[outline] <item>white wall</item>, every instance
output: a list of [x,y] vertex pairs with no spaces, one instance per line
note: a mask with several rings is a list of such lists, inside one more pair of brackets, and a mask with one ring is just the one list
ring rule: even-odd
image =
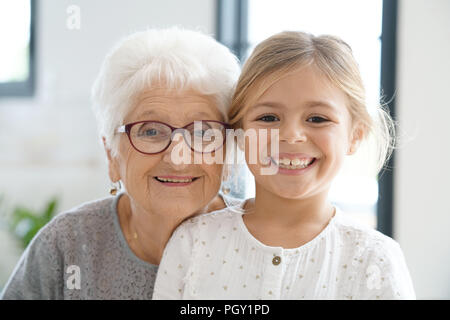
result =
[[397,153],[395,184],[395,211],[394,232],[404,251],[415,287],[418,298],[428,299],[433,298],[450,299],[450,166],[450,101],[449,97],[450,87],[450,0],[401,0],[399,4],[397,74],[397,105],[398,115],[404,136],[404,145]]
[[[34,209],[41,209],[53,195],[57,195],[61,202],[59,207],[60,211],[90,200],[108,195],[109,183],[103,152],[97,139],[95,122],[90,107],[89,96],[92,83],[107,52],[116,41],[132,32],[152,27],[163,27],[175,25],[198,29],[211,34],[215,33],[215,1],[209,0],[59,0],[37,0],[38,9],[36,42],[37,46],[37,88],[36,97],[32,99],[0,99],[0,194],[4,195],[9,205],[21,204]],[[6,280],[21,253],[5,232],[0,234],[0,288]],[[81,30],[70,30],[65,26],[69,15],[66,11],[69,5],[77,5],[81,10]]]

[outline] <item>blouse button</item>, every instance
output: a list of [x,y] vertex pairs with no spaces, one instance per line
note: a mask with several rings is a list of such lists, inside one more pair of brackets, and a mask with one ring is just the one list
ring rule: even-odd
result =
[[273,265],[279,265],[281,262],[281,257],[277,256],[275,256],[272,261]]

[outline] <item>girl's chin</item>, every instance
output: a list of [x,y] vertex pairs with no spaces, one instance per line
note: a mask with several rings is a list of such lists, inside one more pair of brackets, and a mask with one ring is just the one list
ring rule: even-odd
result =
[[270,188],[266,188],[266,190],[275,195],[281,198],[290,199],[292,200],[301,199],[305,197],[309,194],[308,190],[306,189],[304,185],[296,186],[297,185],[293,185],[289,187],[284,186],[280,187],[281,186],[271,186]]
[[305,193],[290,193],[284,192],[286,193],[277,193],[277,195],[281,198],[292,200],[299,200],[305,198]]

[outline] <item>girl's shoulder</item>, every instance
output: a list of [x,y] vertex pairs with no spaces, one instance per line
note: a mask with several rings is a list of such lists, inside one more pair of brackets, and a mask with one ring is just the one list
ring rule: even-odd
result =
[[336,229],[342,239],[346,239],[349,241],[362,241],[367,244],[385,243],[387,245],[392,245],[397,244],[395,240],[375,229],[371,226],[362,222],[358,221],[345,213],[341,209],[337,208],[336,222],[335,223]]
[[356,257],[362,261],[359,257],[365,256],[367,258],[371,261],[377,260],[379,262],[388,262],[397,256],[403,256],[401,248],[397,241],[368,225],[358,221],[339,210],[335,225],[335,229],[341,248]]
[[223,232],[230,230],[235,227],[238,219],[239,219],[243,212],[241,208],[243,204],[239,203],[237,205],[231,206],[215,211],[195,216],[184,221],[178,228],[183,230],[184,232],[188,232],[192,234],[204,234],[211,233],[213,234],[220,230]]
[[359,276],[364,280],[359,288],[360,292],[360,296],[366,299],[378,298],[387,299],[414,299],[415,295],[414,290],[407,266],[404,254],[398,242],[386,235],[363,223],[357,221],[341,212],[336,219],[335,227],[337,243],[341,253],[345,269],[353,277]]

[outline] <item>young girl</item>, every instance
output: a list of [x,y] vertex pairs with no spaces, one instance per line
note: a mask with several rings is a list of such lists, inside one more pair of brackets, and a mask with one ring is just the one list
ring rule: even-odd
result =
[[[243,68],[229,113],[230,123],[237,129],[260,131],[278,129],[279,137],[276,142],[268,139],[265,149],[269,150],[272,143],[279,143],[279,154],[271,155],[270,163],[261,160],[250,164],[249,146],[245,145],[245,156],[250,170],[255,178],[256,196],[240,205],[193,218],[185,222],[175,231],[166,248],[159,268],[153,298],[158,299],[415,299],[415,294],[403,254],[397,242],[379,232],[351,221],[327,199],[330,186],[342,165],[346,155],[354,154],[363,140],[372,135],[376,137],[380,170],[392,149],[392,120],[380,106],[374,118],[368,113],[365,103],[365,94],[358,67],[347,44],[334,36],[315,36],[299,32],[284,32],[271,37],[258,45]],[[262,169],[270,165],[278,167],[276,174],[262,174]]]

